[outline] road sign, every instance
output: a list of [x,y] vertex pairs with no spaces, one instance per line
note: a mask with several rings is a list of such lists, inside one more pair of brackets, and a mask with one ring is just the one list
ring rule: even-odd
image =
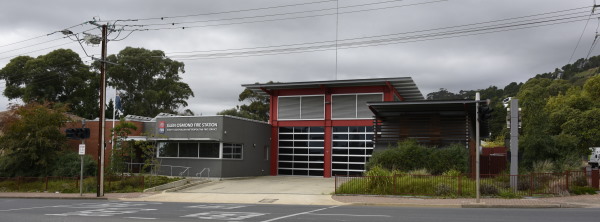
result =
[[79,155],[85,155],[85,144],[79,144]]

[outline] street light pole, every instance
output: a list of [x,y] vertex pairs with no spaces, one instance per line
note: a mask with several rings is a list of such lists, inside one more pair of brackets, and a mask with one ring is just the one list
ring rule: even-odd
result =
[[476,103],[475,107],[476,109],[476,130],[475,128],[476,134],[475,138],[476,140],[476,159],[475,163],[476,171],[476,203],[480,203],[480,130],[480,125],[479,106],[480,96],[479,92],[477,92],[475,97]]
[[99,125],[98,160],[97,190],[97,197],[104,196],[104,183],[104,164],[105,130],[105,115],[106,75],[106,63],[107,41],[107,25],[102,25],[102,48],[100,66],[100,102],[99,106],[100,108]]

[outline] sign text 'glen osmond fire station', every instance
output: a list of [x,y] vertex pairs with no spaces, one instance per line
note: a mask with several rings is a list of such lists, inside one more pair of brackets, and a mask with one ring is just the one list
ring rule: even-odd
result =
[[217,131],[218,127],[218,123],[212,122],[206,122],[184,123],[167,123],[164,121],[159,121],[159,133],[170,132],[178,131],[179,132],[200,131]]

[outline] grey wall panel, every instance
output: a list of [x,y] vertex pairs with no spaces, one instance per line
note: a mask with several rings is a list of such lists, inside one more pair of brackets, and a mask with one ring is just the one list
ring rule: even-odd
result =
[[271,150],[270,145],[271,126],[269,124],[265,123],[243,120],[231,117],[224,117],[224,129],[223,142],[230,143],[243,144],[242,154],[243,156],[242,160],[223,159],[222,177],[239,177],[254,176],[269,175],[270,169],[270,161],[264,157],[268,157],[268,151]]

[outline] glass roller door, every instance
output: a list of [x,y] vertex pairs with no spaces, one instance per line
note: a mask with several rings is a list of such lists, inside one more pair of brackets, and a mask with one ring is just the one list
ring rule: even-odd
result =
[[348,127],[344,126],[345,127],[333,127],[332,142],[332,175],[361,175],[365,170],[365,165],[372,155],[373,149],[373,126],[352,126]]
[[323,176],[324,154],[324,127],[279,127],[279,134],[278,175],[292,175],[315,176]]

